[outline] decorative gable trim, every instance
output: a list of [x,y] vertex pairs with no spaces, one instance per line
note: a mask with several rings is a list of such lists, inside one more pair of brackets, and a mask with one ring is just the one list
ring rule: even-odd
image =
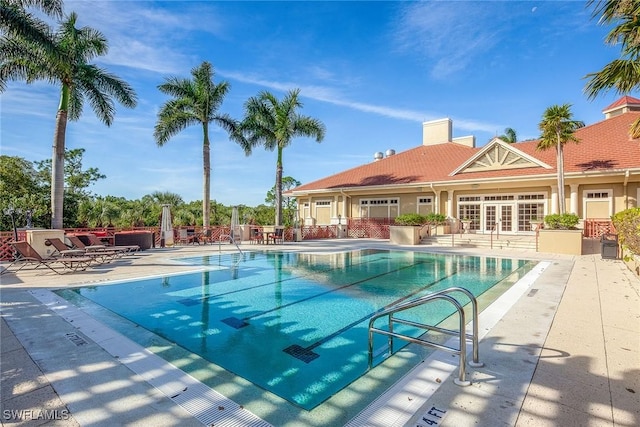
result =
[[552,169],[552,167],[530,155],[519,150],[510,144],[496,137],[494,138],[484,147],[477,153],[451,173],[450,176],[470,172],[493,171],[498,170],[540,167],[547,169]]

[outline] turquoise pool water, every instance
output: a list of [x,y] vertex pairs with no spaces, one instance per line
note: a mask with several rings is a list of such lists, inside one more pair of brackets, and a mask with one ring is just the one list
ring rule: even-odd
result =
[[[106,286],[77,288],[74,292],[287,400],[304,409],[311,410],[368,371],[368,319],[377,312],[402,301],[454,286],[466,287],[477,297],[518,270],[525,269],[532,264],[523,260],[379,250],[360,250],[333,254],[280,252],[215,255],[179,259],[184,263],[207,267],[205,271],[158,278],[150,278]],[[405,312],[401,317],[436,324],[453,313],[453,307],[445,303],[436,303]],[[376,350],[375,365],[390,357],[385,350],[387,338],[378,336],[373,346]],[[401,332],[416,335],[420,332],[407,329]],[[405,343],[398,341],[394,348],[398,351]]]

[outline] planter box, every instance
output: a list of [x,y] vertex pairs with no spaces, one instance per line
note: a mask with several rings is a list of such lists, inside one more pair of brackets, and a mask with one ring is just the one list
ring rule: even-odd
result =
[[435,235],[440,235],[451,234],[451,226],[448,224],[445,224],[441,225],[437,225],[435,229]]
[[395,244],[402,245],[416,245],[420,243],[420,226],[389,226],[390,236],[390,242]]
[[582,255],[582,239],[583,235],[582,230],[559,230],[543,229],[539,231],[538,250],[540,252],[545,252],[561,254],[578,255]]

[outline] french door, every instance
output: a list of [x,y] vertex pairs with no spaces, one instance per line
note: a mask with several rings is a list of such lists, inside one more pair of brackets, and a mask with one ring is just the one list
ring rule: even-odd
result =
[[484,232],[490,232],[495,228],[501,232],[510,232],[514,231],[513,226],[514,226],[513,215],[513,204],[484,204]]

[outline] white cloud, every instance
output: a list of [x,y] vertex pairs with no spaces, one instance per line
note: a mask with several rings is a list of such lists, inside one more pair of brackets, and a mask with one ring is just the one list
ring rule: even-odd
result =
[[394,36],[399,50],[403,52],[417,53],[427,59],[432,77],[442,79],[469,66],[473,60],[495,46],[499,41],[500,29],[493,14],[495,9],[487,3],[463,2],[419,2],[407,4],[403,9],[396,24]]
[[[297,88],[301,90],[301,96],[319,101],[341,106],[367,113],[371,113],[382,116],[397,119],[421,122],[442,118],[442,115],[392,107],[365,103],[350,100],[342,97],[338,91],[332,88],[314,85],[307,85],[290,82],[281,82],[265,79],[252,75],[229,71],[220,71],[219,74],[227,78],[243,82],[281,91],[288,91]],[[462,119],[458,119],[455,123],[457,129],[472,131],[481,130],[491,132],[500,127],[490,123],[484,123],[472,120]]]
[[100,63],[117,65],[164,74],[173,74],[183,71],[185,63],[194,62],[188,53],[184,53],[189,45],[188,38],[195,32],[209,33],[218,36],[224,36],[224,20],[220,13],[211,4],[184,2],[180,14],[155,6],[149,2],[131,2],[109,1],[90,2],[82,1],[68,1],[65,5],[66,12],[77,11],[80,25],[100,29],[109,42],[109,53],[104,57],[99,58]]

